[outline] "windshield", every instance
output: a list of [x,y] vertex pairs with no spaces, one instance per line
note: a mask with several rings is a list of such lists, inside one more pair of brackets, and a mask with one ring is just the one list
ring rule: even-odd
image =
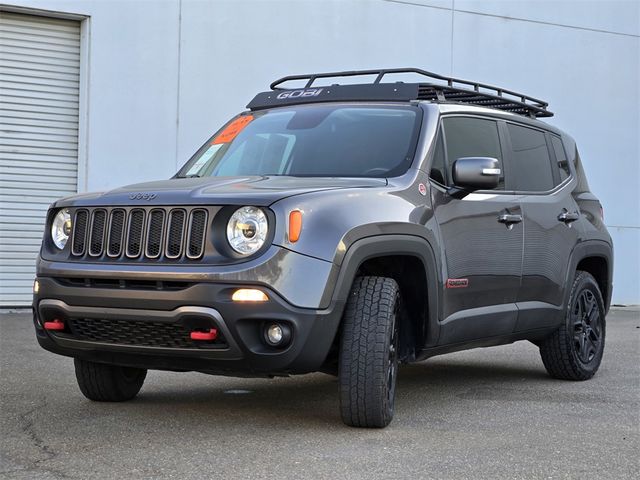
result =
[[238,116],[213,137],[182,167],[177,176],[182,177],[269,175],[350,177],[387,177],[400,175],[409,168],[416,146],[420,121],[419,109],[414,106],[365,106],[315,105],[292,107],[249,113]]

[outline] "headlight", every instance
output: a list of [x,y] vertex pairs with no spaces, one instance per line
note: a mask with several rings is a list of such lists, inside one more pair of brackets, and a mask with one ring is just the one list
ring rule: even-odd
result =
[[228,222],[227,229],[227,238],[230,245],[234,251],[243,255],[249,255],[254,253],[262,247],[265,241],[268,230],[268,224],[267,219],[263,211],[257,207],[245,206],[235,211]]
[[70,214],[66,208],[58,212],[54,218],[51,228],[51,238],[58,249],[63,250],[71,233],[72,225]]

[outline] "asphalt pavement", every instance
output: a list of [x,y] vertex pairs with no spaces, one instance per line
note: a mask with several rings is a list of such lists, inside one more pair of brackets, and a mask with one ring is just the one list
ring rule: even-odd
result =
[[193,373],[150,372],[138,398],[123,404],[98,404],[84,399],[76,385],[72,360],[43,351],[36,343],[30,313],[0,315],[0,435],[0,477],[13,479],[92,478],[106,479],[163,478],[192,479],[219,478],[373,479],[378,478],[409,479],[523,478],[630,479],[640,476],[640,310],[627,308],[612,310],[607,319],[607,343],[603,363],[597,375],[588,382],[555,381],[547,376],[535,346],[527,342],[436,357],[400,370],[395,420],[385,430],[361,430],[343,426],[339,416],[336,378],[321,374],[269,380],[216,377]]

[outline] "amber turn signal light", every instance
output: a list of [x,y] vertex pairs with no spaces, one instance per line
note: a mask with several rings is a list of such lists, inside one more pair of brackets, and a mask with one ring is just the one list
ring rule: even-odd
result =
[[298,210],[292,210],[289,215],[289,225],[288,238],[289,242],[293,243],[297,242],[300,236],[301,231],[302,227],[302,212]]

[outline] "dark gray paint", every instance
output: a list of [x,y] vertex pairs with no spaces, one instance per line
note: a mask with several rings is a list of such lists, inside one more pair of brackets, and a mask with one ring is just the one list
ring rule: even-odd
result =
[[[164,205],[244,205],[267,206],[279,199],[286,197],[325,190],[332,190],[350,187],[377,187],[386,185],[386,179],[366,178],[330,178],[270,177],[250,176],[248,177],[226,177],[180,178],[135,184],[105,192],[84,194],[64,198],[54,203],[53,207],[82,206],[110,206],[123,205],[127,206]],[[140,193],[152,193],[156,196],[151,200],[140,199],[132,200],[131,196]]]
[[[429,310],[422,349],[416,358],[477,346],[486,346],[545,335],[559,323],[567,300],[567,288],[580,259],[592,254],[607,261],[606,306],[611,296],[611,240],[599,217],[599,202],[589,191],[578,157],[569,155],[575,171],[569,181],[546,195],[487,190],[455,197],[428,179],[429,164],[440,117],[449,114],[481,116],[538,127],[561,136],[569,153],[576,150],[573,140],[564,133],[537,120],[469,105],[439,105],[421,102],[424,116],[413,165],[403,176],[387,179],[266,177],[177,179],[133,185],[101,194],[85,194],[57,201],[53,207],[136,205],[207,205],[214,209],[227,205],[257,205],[269,212],[273,237],[272,244],[259,255],[230,264],[212,259],[205,263],[179,265],[96,261],[92,263],[58,261],[45,240],[37,274],[44,277],[173,279],[211,284],[227,282],[238,285],[260,285],[271,289],[291,306],[339,314],[360,264],[373,256],[407,254],[426,269]],[[301,240],[292,244],[287,237],[287,217],[294,208],[304,212]],[[563,211],[579,211],[579,219],[569,226],[556,218]],[[446,289],[447,279],[467,278],[468,288]],[[151,200],[130,200],[131,194],[156,194]],[[135,302],[139,292],[122,292],[123,306],[128,298]],[[504,216],[523,220],[503,223]],[[504,158],[507,173],[510,158]],[[215,299],[208,306],[216,307]]]
[[293,305],[304,308],[327,308],[327,304],[321,305],[325,289],[335,275],[333,265],[329,262],[303,255],[273,245],[257,259],[233,265],[222,265],[214,267],[203,265],[179,265],[163,264],[153,265],[147,264],[55,262],[42,259],[38,261],[38,276],[55,277],[106,278],[203,282],[228,282],[246,285],[262,285],[271,287]]

